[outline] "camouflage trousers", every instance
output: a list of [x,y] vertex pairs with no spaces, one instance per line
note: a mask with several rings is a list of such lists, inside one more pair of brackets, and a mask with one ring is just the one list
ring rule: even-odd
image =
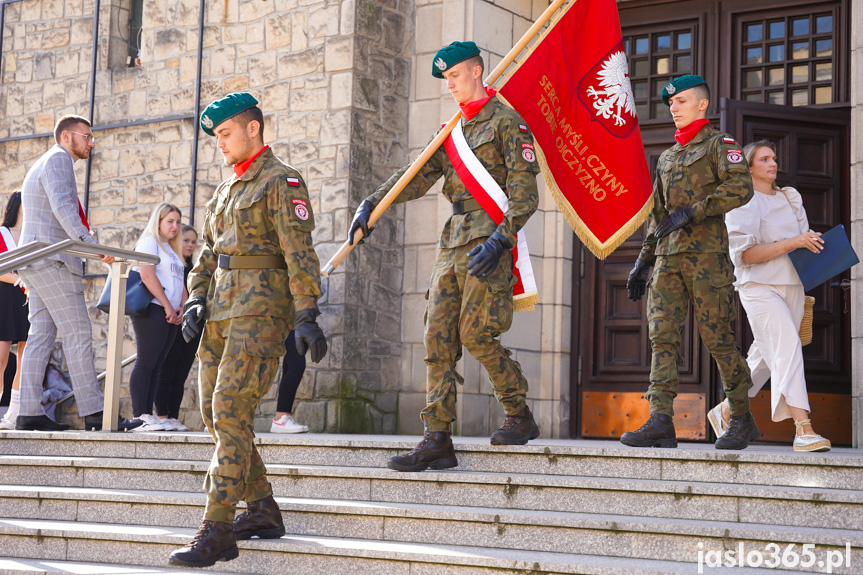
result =
[[421,415],[426,432],[450,431],[451,422],[456,419],[456,406],[457,384],[463,384],[464,379],[456,370],[456,364],[461,357],[463,345],[486,369],[496,397],[509,416],[524,410],[528,384],[517,361],[511,359],[512,352],[501,345],[499,337],[510,328],[513,317],[512,288],[515,282],[512,270],[512,254],[504,254],[497,268],[484,282],[467,273],[468,252],[486,238],[478,238],[463,246],[440,249],[433,267],[425,319],[424,341],[427,354],[427,404]]
[[681,333],[687,315],[687,303],[691,302],[701,339],[717,363],[726,396],[728,397],[732,415],[742,415],[749,411],[748,391],[752,385],[749,368],[734,340],[732,325],[735,318],[733,267],[726,253],[681,253],[676,255],[658,256],[648,290],[648,323],[652,354],[650,385],[645,397],[650,403],[650,413],[673,415],[672,403],[677,394],[679,378],[678,367],[682,360],[680,353]]
[[284,354],[284,342],[290,330],[285,319],[272,317],[250,316],[206,323],[198,353],[200,361],[199,374],[199,394],[202,417],[208,431],[215,440],[216,448],[203,485],[207,500],[204,518],[215,521],[232,521],[237,503],[242,500],[256,501],[273,494],[266,476],[266,468],[254,442],[254,417],[256,408],[271,386],[277,371],[280,356]]

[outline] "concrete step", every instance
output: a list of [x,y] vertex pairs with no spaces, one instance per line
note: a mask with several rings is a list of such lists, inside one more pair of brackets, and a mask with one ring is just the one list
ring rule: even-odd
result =
[[[467,471],[562,476],[634,478],[642,479],[845,489],[863,485],[863,450],[838,448],[826,453],[794,453],[789,446],[753,446],[742,452],[722,452],[704,444],[681,444],[678,449],[644,449],[630,448],[613,441],[585,440],[536,440],[525,446],[490,446],[487,439],[454,437],[460,468]],[[7,455],[93,457],[195,461],[210,461],[213,447],[212,439],[204,433],[151,433],[147,434],[76,432],[53,433],[0,431],[3,440],[0,453]],[[256,440],[266,464],[384,468],[387,458],[412,448],[419,439],[400,436],[373,436],[306,434],[291,435],[259,434]]]
[[[435,505],[441,503],[464,506],[671,518],[769,524],[836,529],[863,530],[863,491],[856,489],[839,489],[622,478],[479,472],[461,470],[414,473],[400,473],[380,468],[303,466],[275,464],[268,466],[270,481],[277,496]],[[197,461],[169,461],[153,459],[23,456],[0,456],[0,475],[6,485],[39,485],[59,487],[115,488],[120,477],[125,488],[131,490],[160,490],[169,485],[174,491],[195,492],[200,490],[208,463]]]
[[[705,549],[735,549],[742,543],[746,549],[762,549],[769,541],[784,547],[809,543],[821,549],[843,551],[849,544],[852,558],[863,564],[863,531],[704,520],[691,520],[478,507],[277,497],[289,535],[301,536],[344,537],[410,543],[446,544],[455,541],[468,546],[567,553],[574,549],[602,549],[604,554],[613,556],[683,562],[697,556],[700,544]],[[203,510],[204,495],[181,492],[3,486],[0,490],[0,517],[23,519],[37,517],[41,520],[95,522],[124,525],[131,521],[142,526],[198,527]]]
[[[238,542],[241,550],[239,559],[216,565],[221,570],[232,573],[250,573],[281,575],[287,572],[309,575],[335,575],[361,572],[379,575],[414,575],[567,574],[626,575],[699,574],[698,555],[681,562],[599,556],[587,554],[557,553],[424,543],[407,543],[331,537],[286,536],[278,540],[259,540]],[[23,520],[0,518],[0,547],[12,556],[24,558],[38,557],[44,561],[90,562],[94,556],[107,557],[127,565],[164,567],[169,553],[193,537],[194,530],[157,526],[124,526],[96,523]],[[779,573],[788,574],[800,571],[745,568],[735,568],[735,573],[746,574]],[[853,573],[854,563],[852,567],[834,567],[833,573]],[[827,554],[821,553],[817,558],[823,561]]]
[[[30,559],[0,556],[0,575],[47,575],[64,574],[87,575],[191,575],[188,569],[172,567],[141,567],[117,564],[89,562]],[[228,572],[205,569],[195,569],[194,575],[230,575]]]

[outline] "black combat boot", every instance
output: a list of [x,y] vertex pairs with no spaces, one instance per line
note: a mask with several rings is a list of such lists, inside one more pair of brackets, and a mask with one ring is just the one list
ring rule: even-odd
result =
[[760,437],[760,432],[750,411],[743,415],[731,415],[728,427],[724,434],[715,441],[715,449],[741,450],[746,448],[750,443]]
[[234,533],[237,540],[246,540],[256,537],[263,539],[276,539],[281,537],[286,533],[280,509],[272,495],[263,499],[247,503],[247,510],[238,515],[233,522]]
[[406,454],[392,457],[387,461],[387,467],[397,471],[423,471],[427,469],[445,469],[459,466],[455,455],[450,432],[431,432],[427,431],[422,440],[413,450]]
[[676,448],[678,444],[672,417],[666,414],[652,413],[647,421],[642,427],[635,431],[627,432],[623,433],[619,441],[626,445],[636,447],[653,447]]
[[541,433],[527,405],[523,410],[515,415],[508,415],[505,420],[502,426],[492,434],[490,441],[491,445],[524,445],[530,440],[537,439]]
[[233,525],[229,522],[219,522],[207,520],[203,520],[202,524],[192,541],[186,546],[171,553],[168,564],[179,566],[190,567],[208,567],[213,565],[218,561],[227,561],[237,558],[239,554],[233,529]]

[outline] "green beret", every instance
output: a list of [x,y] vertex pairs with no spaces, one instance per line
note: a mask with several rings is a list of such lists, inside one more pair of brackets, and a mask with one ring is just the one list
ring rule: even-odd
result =
[[200,120],[200,126],[205,133],[210,136],[215,136],[213,129],[226,120],[252,107],[257,106],[258,102],[251,94],[243,92],[238,92],[229,94],[223,98],[209,104],[202,114]]
[[444,79],[443,72],[449,69],[453,66],[470,58],[480,55],[480,51],[474,42],[470,41],[468,42],[455,42],[439,50],[435,56],[432,67],[432,75],[437,78]]
[[685,90],[702,85],[706,85],[706,81],[699,75],[685,75],[674,79],[663,87],[661,95],[661,99],[665,105],[670,106],[669,98],[674,95]]

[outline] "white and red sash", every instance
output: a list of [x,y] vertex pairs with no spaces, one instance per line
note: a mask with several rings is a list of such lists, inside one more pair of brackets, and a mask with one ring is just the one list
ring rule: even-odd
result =
[[[460,119],[445,142],[445,150],[457,174],[468,191],[497,225],[501,224],[509,205],[507,196],[491,175],[474,154],[465,138]],[[512,249],[514,264],[513,272],[518,281],[513,289],[514,311],[530,311],[539,301],[538,292],[530,259],[525,232],[521,229],[516,235],[516,246]]]
[[10,230],[4,226],[0,226],[0,254],[17,248],[17,246],[13,236],[12,235]]

